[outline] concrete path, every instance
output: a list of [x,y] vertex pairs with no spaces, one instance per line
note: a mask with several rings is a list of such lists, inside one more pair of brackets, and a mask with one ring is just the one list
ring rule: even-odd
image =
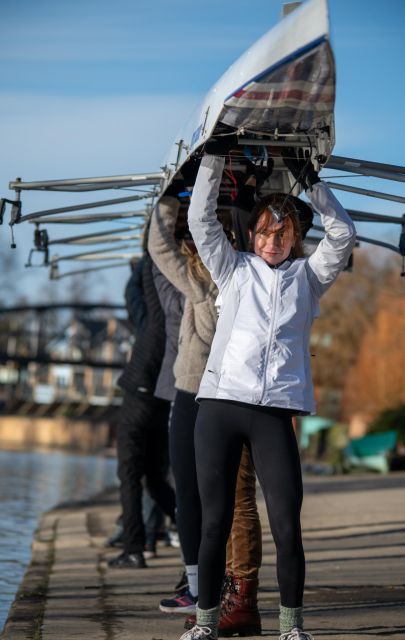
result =
[[[142,570],[108,569],[105,561],[118,552],[104,548],[105,539],[113,529],[118,510],[116,491],[110,491],[88,502],[62,506],[43,516],[33,544],[33,559],[11,610],[2,637],[8,640],[72,640],[79,637],[88,640],[177,640],[183,631],[184,616],[162,615],[157,608],[160,599],[170,594],[181,570],[178,550],[159,546],[159,557],[149,561],[149,568]],[[365,476],[307,479],[305,483],[306,494],[302,518],[307,562],[306,603],[306,628],[314,634],[316,640],[369,640],[374,639],[405,640],[405,473],[387,477]],[[275,578],[274,546],[270,535],[262,498],[260,507],[264,536],[264,553],[259,604],[266,638],[278,638],[278,595]]]

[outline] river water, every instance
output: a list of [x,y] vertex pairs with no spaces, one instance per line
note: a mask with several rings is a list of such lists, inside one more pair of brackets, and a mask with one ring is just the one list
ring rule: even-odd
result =
[[10,606],[31,557],[31,547],[32,537],[42,512],[64,501],[84,499],[116,483],[116,460],[100,456],[74,455],[55,451],[41,452],[0,451],[0,631],[3,627]]

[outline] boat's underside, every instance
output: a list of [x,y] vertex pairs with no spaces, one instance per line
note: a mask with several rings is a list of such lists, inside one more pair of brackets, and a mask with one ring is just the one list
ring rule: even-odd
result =
[[[333,56],[328,39],[322,38],[269,68],[241,86],[224,99],[223,107],[210,135],[217,137],[238,133],[239,145],[230,152],[220,191],[220,212],[223,216],[231,205],[236,186],[243,182],[248,161],[265,162],[270,155],[274,163],[273,173],[263,186],[263,194],[277,191],[288,192],[298,195],[301,189],[295,182],[285,166],[281,156],[281,148],[291,146],[305,154],[310,154],[315,165],[319,168],[328,160],[334,145],[334,122],[333,115],[335,96],[335,68]],[[204,144],[200,144],[186,162],[193,162],[204,153]],[[185,163],[179,162],[178,172]],[[185,197],[184,207],[189,203]]]
[[256,133],[279,134],[308,133],[329,126],[335,100],[335,69],[333,57],[328,40],[322,39],[278,63],[238,89],[224,101],[224,107],[218,121],[233,127]]

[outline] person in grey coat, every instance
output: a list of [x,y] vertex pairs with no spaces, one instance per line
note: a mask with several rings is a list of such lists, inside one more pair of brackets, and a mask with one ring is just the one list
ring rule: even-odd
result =
[[195,467],[194,442],[194,426],[198,408],[195,398],[208,356],[217,318],[215,303],[217,292],[216,287],[196,252],[192,242],[188,242],[189,233],[186,227],[176,228],[180,203],[176,197],[166,195],[160,201],[153,214],[149,232],[148,248],[155,264],[165,276],[184,296],[184,310],[179,333],[178,352],[174,367],[176,394],[170,423],[169,440],[170,463],[176,486],[176,519],[181,547],[186,568],[188,587],[185,592],[161,601],[160,608],[163,612],[191,613],[195,611],[197,596],[197,562],[201,533],[201,511]]
[[178,354],[178,346],[180,327],[184,310],[184,296],[163,274],[154,263],[152,267],[153,280],[159,298],[160,304],[164,313],[165,333],[166,338],[164,355],[154,393],[155,397],[173,402],[176,395],[174,369],[175,362]]

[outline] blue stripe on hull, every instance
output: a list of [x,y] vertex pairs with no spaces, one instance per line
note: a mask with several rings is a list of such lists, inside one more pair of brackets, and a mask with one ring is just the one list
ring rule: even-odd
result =
[[256,76],[247,81],[237,89],[227,96],[224,101],[224,104],[237,93],[242,90],[248,85],[254,82],[259,82],[264,77],[268,75],[287,63],[295,60],[324,43],[328,41],[328,38],[324,35],[295,51],[277,62]]

